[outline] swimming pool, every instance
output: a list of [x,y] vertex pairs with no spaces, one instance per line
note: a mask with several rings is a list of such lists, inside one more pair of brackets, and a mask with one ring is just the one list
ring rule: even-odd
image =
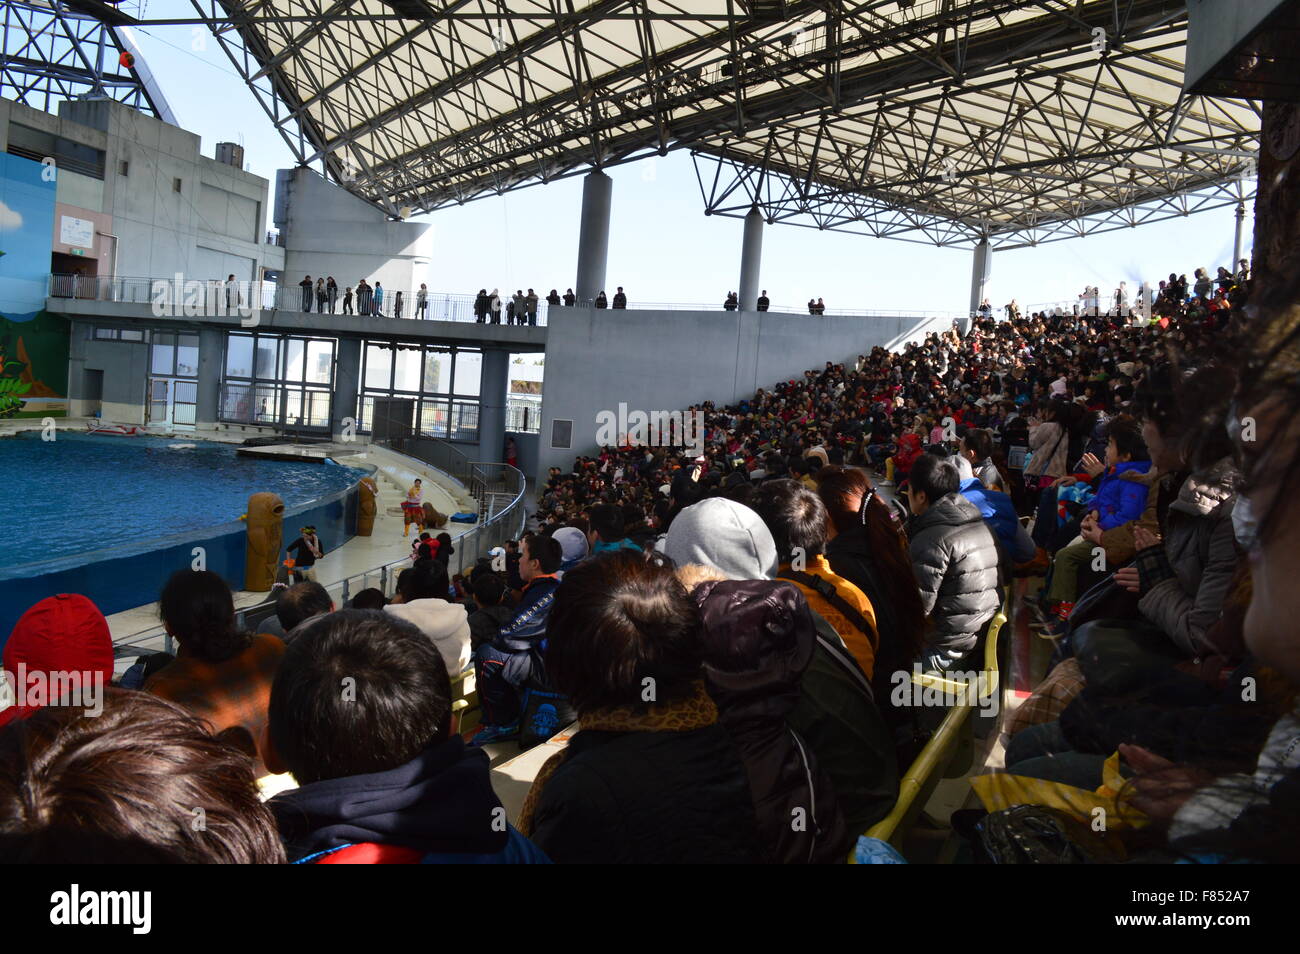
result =
[[[260,491],[275,491],[285,503],[286,511],[349,488],[367,472],[334,464],[289,462],[237,456],[235,445],[152,437],[113,437],[59,432],[56,440],[46,442],[34,431],[0,441],[0,471],[9,481],[10,506],[0,545],[0,576],[22,576],[22,566],[109,548],[133,549],[161,537],[191,535],[238,520],[246,511],[249,494]],[[192,449],[170,449],[179,443],[193,443]],[[295,534],[297,528],[286,525],[285,532]]]

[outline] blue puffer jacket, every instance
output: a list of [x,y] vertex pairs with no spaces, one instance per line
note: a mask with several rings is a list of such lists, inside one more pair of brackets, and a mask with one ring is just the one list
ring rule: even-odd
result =
[[1103,479],[1095,497],[1091,502],[1090,509],[1099,513],[1099,524],[1101,531],[1109,530],[1140,517],[1145,509],[1149,489],[1146,484],[1122,478],[1123,473],[1146,474],[1150,469],[1151,461],[1126,461],[1116,465]]
[[1014,554],[1017,549],[1017,532],[1020,525],[1013,501],[1007,494],[988,489],[977,477],[961,481],[958,492],[978,508],[985,521],[994,531],[1007,554]]

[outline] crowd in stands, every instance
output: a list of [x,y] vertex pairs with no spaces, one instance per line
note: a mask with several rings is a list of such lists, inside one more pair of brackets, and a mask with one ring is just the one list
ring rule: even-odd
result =
[[[703,454],[624,443],[551,472],[538,497],[538,529],[449,579],[449,539],[420,538],[391,598],[368,590],[337,608],[319,582],[305,578],[279,594],[272,632],[240,631],[229,587],[215,573],[184,569],[165,583],[159,611],[178,652],[143,658],[102,695],[99,714],[50,695],[15,698],[0,714],[0,838],[11,860],[354,863],[483,862],[837,862],[893,806],[901,774],[934,727],[933,714],[894,690],[913,673],[979,670],[989,626],[1013,580],[1025,578],[1055,654],[1049,676],[1008,720],[1007,772],[1047,784],[1097,790],[1117,754],[1129,810],[1147,823],[1121,846],[1134,861],[1275,861],[1300,859],[1300,642],[1296,635],[1296,400],[1300,398],[1300,285],[1255,302],[1247,320],[1236,281],[1227,315],[1172,301],[1165,322],[1133,327],[1119,314],[989,320],[808,372],[729,407],[697,406],[705,422]],[[86,597],[61,594],[29,608],[3,647],[7,681],[75,673],[64,693],[104,685],[113,675],[113,647],[105,618]],[[509,819],[492,788],[486,744],[541,742],[576,719],[580,730],[540,768],[517,819]],[[484,724],[469,740],[454,730],[455,686],[475,674]],[[297,786],[263,800],[258,777],[289,772]],[[205,826],[192,825],[191,806],[204,805]]]

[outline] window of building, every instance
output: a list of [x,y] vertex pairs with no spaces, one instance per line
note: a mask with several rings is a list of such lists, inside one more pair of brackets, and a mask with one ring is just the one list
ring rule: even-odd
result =
[[129,172],[129,160],[121,160],[119,163],[119,176],[128,176]]
[[367,342],[363,354],[363,386],[359,416],[359,430],[374,433],[377,406],[389,415],[401,413],[401,421],[381,422],[388,430],[395,426],[398,431],[413,431],[421,436],[461,441],[477,441],[482,355],[478,350],[413,343],[373,342]]
[[[325,430],[330,424],[333,361],[337,343],[334,339],[312,338],[298,335],[231,332],[226,335],[226,356],[219,411],[220,420],[240,423],[269,424],[288,429]],[[178,345],[178,363],[184,351],[184,335]]]
[[175,178],[173,184],[174,191],[177,193],[182,193],[182,178]]

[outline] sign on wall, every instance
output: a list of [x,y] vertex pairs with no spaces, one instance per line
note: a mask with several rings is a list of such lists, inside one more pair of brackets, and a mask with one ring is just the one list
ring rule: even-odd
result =
[[60,218],[60,243],[85,248],[93,248],[94,240],[94,225],[93,221],[78,218],[62,214]]

